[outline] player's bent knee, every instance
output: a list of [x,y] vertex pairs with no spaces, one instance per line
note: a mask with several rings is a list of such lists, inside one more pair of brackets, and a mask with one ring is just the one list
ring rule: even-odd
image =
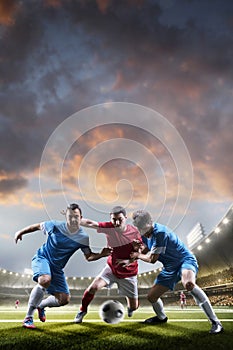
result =
[[194,289],[195,284],[194,283],[189,281],[189,283],[188,281],[185,285],[186,290],[188,291],[192,291],[193,287]]
[[70,300],[70,296],[66,294],[63,294],[61,295],[57,298],[59,302],[60,306],[63,306],[68,304]]
[[49,275],[41,275],[40,277],[39,275],[38,282],[42,287],[43,287],[47,289],[49,286],[51,282],[51,276]]
[[157,301],[159,299],[155,297],[149,293],[147,296],[147,300],[151,303],[153,303]]

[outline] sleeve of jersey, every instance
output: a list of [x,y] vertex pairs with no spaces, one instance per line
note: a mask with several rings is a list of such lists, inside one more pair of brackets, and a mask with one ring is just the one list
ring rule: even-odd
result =
[[40,228],[46,236],[47,233],[48,235],[51,234],[52,230],[53,232],[54,222],[52,221],[46,221],[48,222],[44,222],[40,223]]
[[83,234],[83,238],[80,242],[81,246],[80,247],[81,251],[85,254],[91,254],[92,252],[90,248],[89,236],[87,235],[85,231],[81,228],[80,230],[81,230]]
[[151,248],[151,254],[158,254],[158,255],[162,253],[164,254],[166,250],[166,240],[164,236],[164,233],[158,233],[156,236],[156,238]]
[[97,230],[98,233],[105,233],[107,232],[109,228],[114,228],[113,224],[110,222],[99,222],[98,225],[99,223],[99,228]]

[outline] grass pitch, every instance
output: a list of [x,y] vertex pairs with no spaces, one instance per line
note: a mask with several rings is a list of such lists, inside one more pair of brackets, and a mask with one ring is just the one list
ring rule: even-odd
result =
[[169,321],[165,324],[149,326],[143,323],[143,320],[154,315],[152,309],[143,307],[136,311],[131,319],[126,316],[123,321],[116,325],[110,325],[101,321],[99,317],[98,308],[91,306],[89,311],[82,324],[74,324],[73,320],[77,312],[77,308],[65,306],[61,308],[55,308],[47,309],[46,313],[47,319],[45,323],[41,323],[35,314],[35,324],[37,328],[35,330],[25,329],[22,326],[22,321],[25,315],[26,308],[20,308],[16,310],[13,307],[9,308],[0,307],[0,350],[14,349],[18,350],[35,349],[45,350],[48,349],[55,350],[72,349],[89,350],[108,350],[141,349],[145,350],[149,349],[158,350],[172,349],[181,350],[197,349],[211,350],[216,349],[229,350],[233,349],[233,308],[221,308],[215,310],[224,327],[224,333],[216,335],[209,335],[210,324],[206,319],[204,314],[198,308],[194,307],[182,310],[177,307],[169,308],[165,308]]

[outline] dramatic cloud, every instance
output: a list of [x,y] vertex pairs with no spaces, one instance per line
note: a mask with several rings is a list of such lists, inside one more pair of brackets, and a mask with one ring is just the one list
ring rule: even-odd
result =
[[[41,158],[49,139],[59,125],[76,112],[92,106],[107,102],[127,102],[145,106],[160,113],[171,123],[183,139],[191,157],[194,179],[191,207],[188,217],[202,215],[203,220],[210,221],[212,212],[223,213],[233,198],[232,132],[233,32],[233,5],[231,1],[212,1],[210,5],[207,1],[163,0],[152,1],[138,0],[114,0],[78,1],[52,0],[34,1],[2,0],[0,4],[0,77],[0,201],[3,211],[10,202],[16,206],[18,212],[18,225],[26,223],[28,210],[32,210],[29,217],[39,220],[43,217],[43,203],[40,197],[40,184],[45,180],[40,172]],[[178,188],[177,170],[169,151],[159,140],[143,130],[133,127],[134,116],[131,125],[100,125],[82,135],[78,126],[73,132],[76,136],[62,164],[62,175],[58,148],[52,150],[50,162],[43,169],[47,179],[44,195],[55,212],[64,206],[63,194],[71,201],[73,196],[82,203],[83,191],[92,204],[109,207],[117,198],[127,204],[130,197],[129,210],[143,205],[147,200],[147,192],[153,192],[153,197],[150,201],[151,208],[165,220],[174,206]],[[128,158],[109,159],[96,169],[104,154],[114,153],[116,145],[114,139],[123,140],[119,151],[125,152],[126,140],[139,144],[143,150],[140,163],[135,163],[129,153]],[[89,167],[82,167],[86,160],[90,161]],[[156,162],[150,167],[152,154]],[[151,121],[151,131],[157,126]],[[91,192],[94,180],[95,193]],[[100,147],[105,143],[107,151]],[[1,232],[7,232],[4,224]],[[171,139],[170,148],[175,147]],[[166,199],[163,207],[164,192]]]

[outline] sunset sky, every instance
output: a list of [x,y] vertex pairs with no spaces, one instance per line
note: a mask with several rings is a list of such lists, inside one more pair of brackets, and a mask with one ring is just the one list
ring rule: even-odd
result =
[[[232,203],[233,189],[233,2],[228,0],[56,0],[0,0],[0,140],[1,146],[0,169],[0,267],[17,272],[23,272],[25,268],[30,268],[31,258],[46,238],[40,231],[27,236],[18,244],[14,244],[14,235],[16,231],[30,224],[52,219],[63,220],[60,211],[73,201],[79,203],[83,209],[83,215],[98,221],[108,221],[111,208],[116,205],[122,205],[126,207],[130,224],[132,212],[140,207],[150,211],[154,220],[173,228],[185,242],[188,233],[198,221],[202,223],[206,233],[210,232],[221,219]],[[93,276],[101,270],[104,260],[93,263],[86,263],[80,251],[72,257],[66,268],[67,276]],[[90,241],[94,251],[99,251],[105,243],[105,239],[89,229]],[[153,265],[140,264],[140,271],[152,269]]]

